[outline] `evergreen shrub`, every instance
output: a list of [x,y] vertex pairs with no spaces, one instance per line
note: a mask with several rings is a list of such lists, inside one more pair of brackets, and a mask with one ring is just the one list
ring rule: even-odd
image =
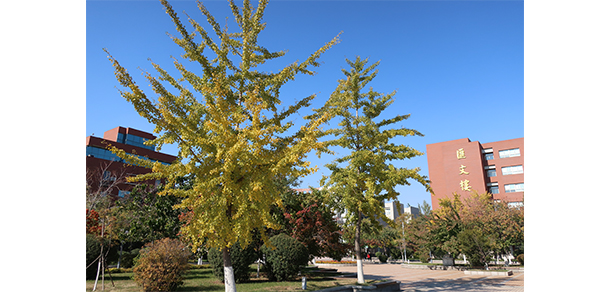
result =
[[142,249],[133,269],[134,277],[134,281],[146,291],[174,291],[182,282],[183,276],[188,268],[188,259],[191,253],[184,244],[176,239],[165,238],[148,244]]
[[270,238],[269,242],[272,246],[264,246],[260,249],[265,255],[265,264],[263,267],[268,276],[269,280],[276,281],[293,280],[299,272],[301,266],[307,265],[308,259],[308,252],[306,247],[299,241],[285,234],[280,234]]
[[[243,250],[238,243],[231,247],[229,251],[231,259],[235,282],[240,283],[249,281],[250,275],[249,266],[257,259],[257,255],[253,245],[252,244]],[[215,249],[210,249],[208,252],[208,260],[213,270],[213,274],[220,280],[224,281],[224,264],[222,255],[222,251]]]
[[379,261],[382,263],[386,263],[388,258],[385,254],[380,254],[378,257]]

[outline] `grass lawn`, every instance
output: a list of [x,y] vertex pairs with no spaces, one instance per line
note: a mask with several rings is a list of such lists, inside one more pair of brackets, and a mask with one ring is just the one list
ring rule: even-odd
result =
[[[192,269],[188,270],[182,284],[176,291],[224,291],[224,284],[213,275],[211,267],[201,269]],[[253,272],[249,283],[237,283],[237,291],[302,291],[300,278],[293,281],[277,282],[271,282],[261,276],[261,278],[256,279],[256,264],[250,267]],[[310,269],[306,269],[304,274],[307,278],[307,291],[312,291],[337,286],[356,284],[356,279],[352,278],[338,279],[331,278],[336,273],[312,273]],[[110,277],[106,274],[104,285],[104,291],[122,291],[131,292],[142,291],[132,279],[133,273],[113,273],[112,277],[115,287],[112,287]],[[86,291],[92,291],[95,280],[86,280]],[[102,286],[100,277],[97,286],[96,291],[101,291]]]

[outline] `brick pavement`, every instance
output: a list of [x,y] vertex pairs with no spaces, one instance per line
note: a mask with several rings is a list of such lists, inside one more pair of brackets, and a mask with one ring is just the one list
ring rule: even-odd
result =
[[[515,273],[511,276],[498,276],[466,275],[463,271],[447,270],[423,270],[403,268],[400,264],[378,264],[365,262],[363,267],[365,280],[373,279],[386,280],[397,280],[401,281],[401,290],[411,292],[438,291],[478,292],[482,291],[503,292],[520,292],[524,291],[524,273]],[[356,266],[346,266],[344,267],[335,267],[339,272],[352,273],[356,273]]]

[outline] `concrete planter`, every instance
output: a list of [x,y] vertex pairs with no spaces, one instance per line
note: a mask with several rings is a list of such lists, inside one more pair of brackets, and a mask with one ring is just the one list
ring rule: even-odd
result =
[[369,286],[350,285],[344,286],[335,287],[319,290],[316,292],[355,292],[366,291],[377,292],[396,291],[400,291],[400,281],[388,281],[386,282],[376,283]]
[[449,255],[446,255],[442,257],[442,262],[443,266],[454,266],[455,263],[454,258]]
[[472,275],[478,275],[497,276],[511,276],[513,275],[513,271],[506,271],[508,272],[500,271],[492,271],[494,270],[483,271],[467,270],[463,272],[465,273],[463,274]]

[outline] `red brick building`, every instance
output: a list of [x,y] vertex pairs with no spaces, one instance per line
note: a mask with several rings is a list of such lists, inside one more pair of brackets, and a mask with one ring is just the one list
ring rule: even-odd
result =
[[467,138],[426,145],[427,152],[429,175],[431,182],[431,187],[434,193],[431,197],[433,210],[439,208],[439,199],[451,197],[453,193],[459,193],[463,198],[470,196],[472,191],[485,192],[491,193],[494,200],[508,201],[511,206],[523,206],[524,194],[524,139],[520,138],[482,144],[476,141],[472,142]]
[[[125,162],[106,148],[111,145],[123,150],[127,153],[134,153],[141,157],[145,157],[151,160],[158,161],[165,164],[169,164],[175,160],[176,156],[170,155],[154,151],[154,146],[148,146],[143,144],[145,141],[157,138],[149,133],[130,128],[118,127],[105,132],[103,138],[91,136],[86,137],[86,154],[87,184],[95,189],[108,189],[111,196],[117,197],[122,197],[130,191],[135,184],[126,182],[114,183],[124,177],[148,173],[152,171],[148,168],[126,164]],[[154,184],[159,182],[151,181],[146,183]]]

